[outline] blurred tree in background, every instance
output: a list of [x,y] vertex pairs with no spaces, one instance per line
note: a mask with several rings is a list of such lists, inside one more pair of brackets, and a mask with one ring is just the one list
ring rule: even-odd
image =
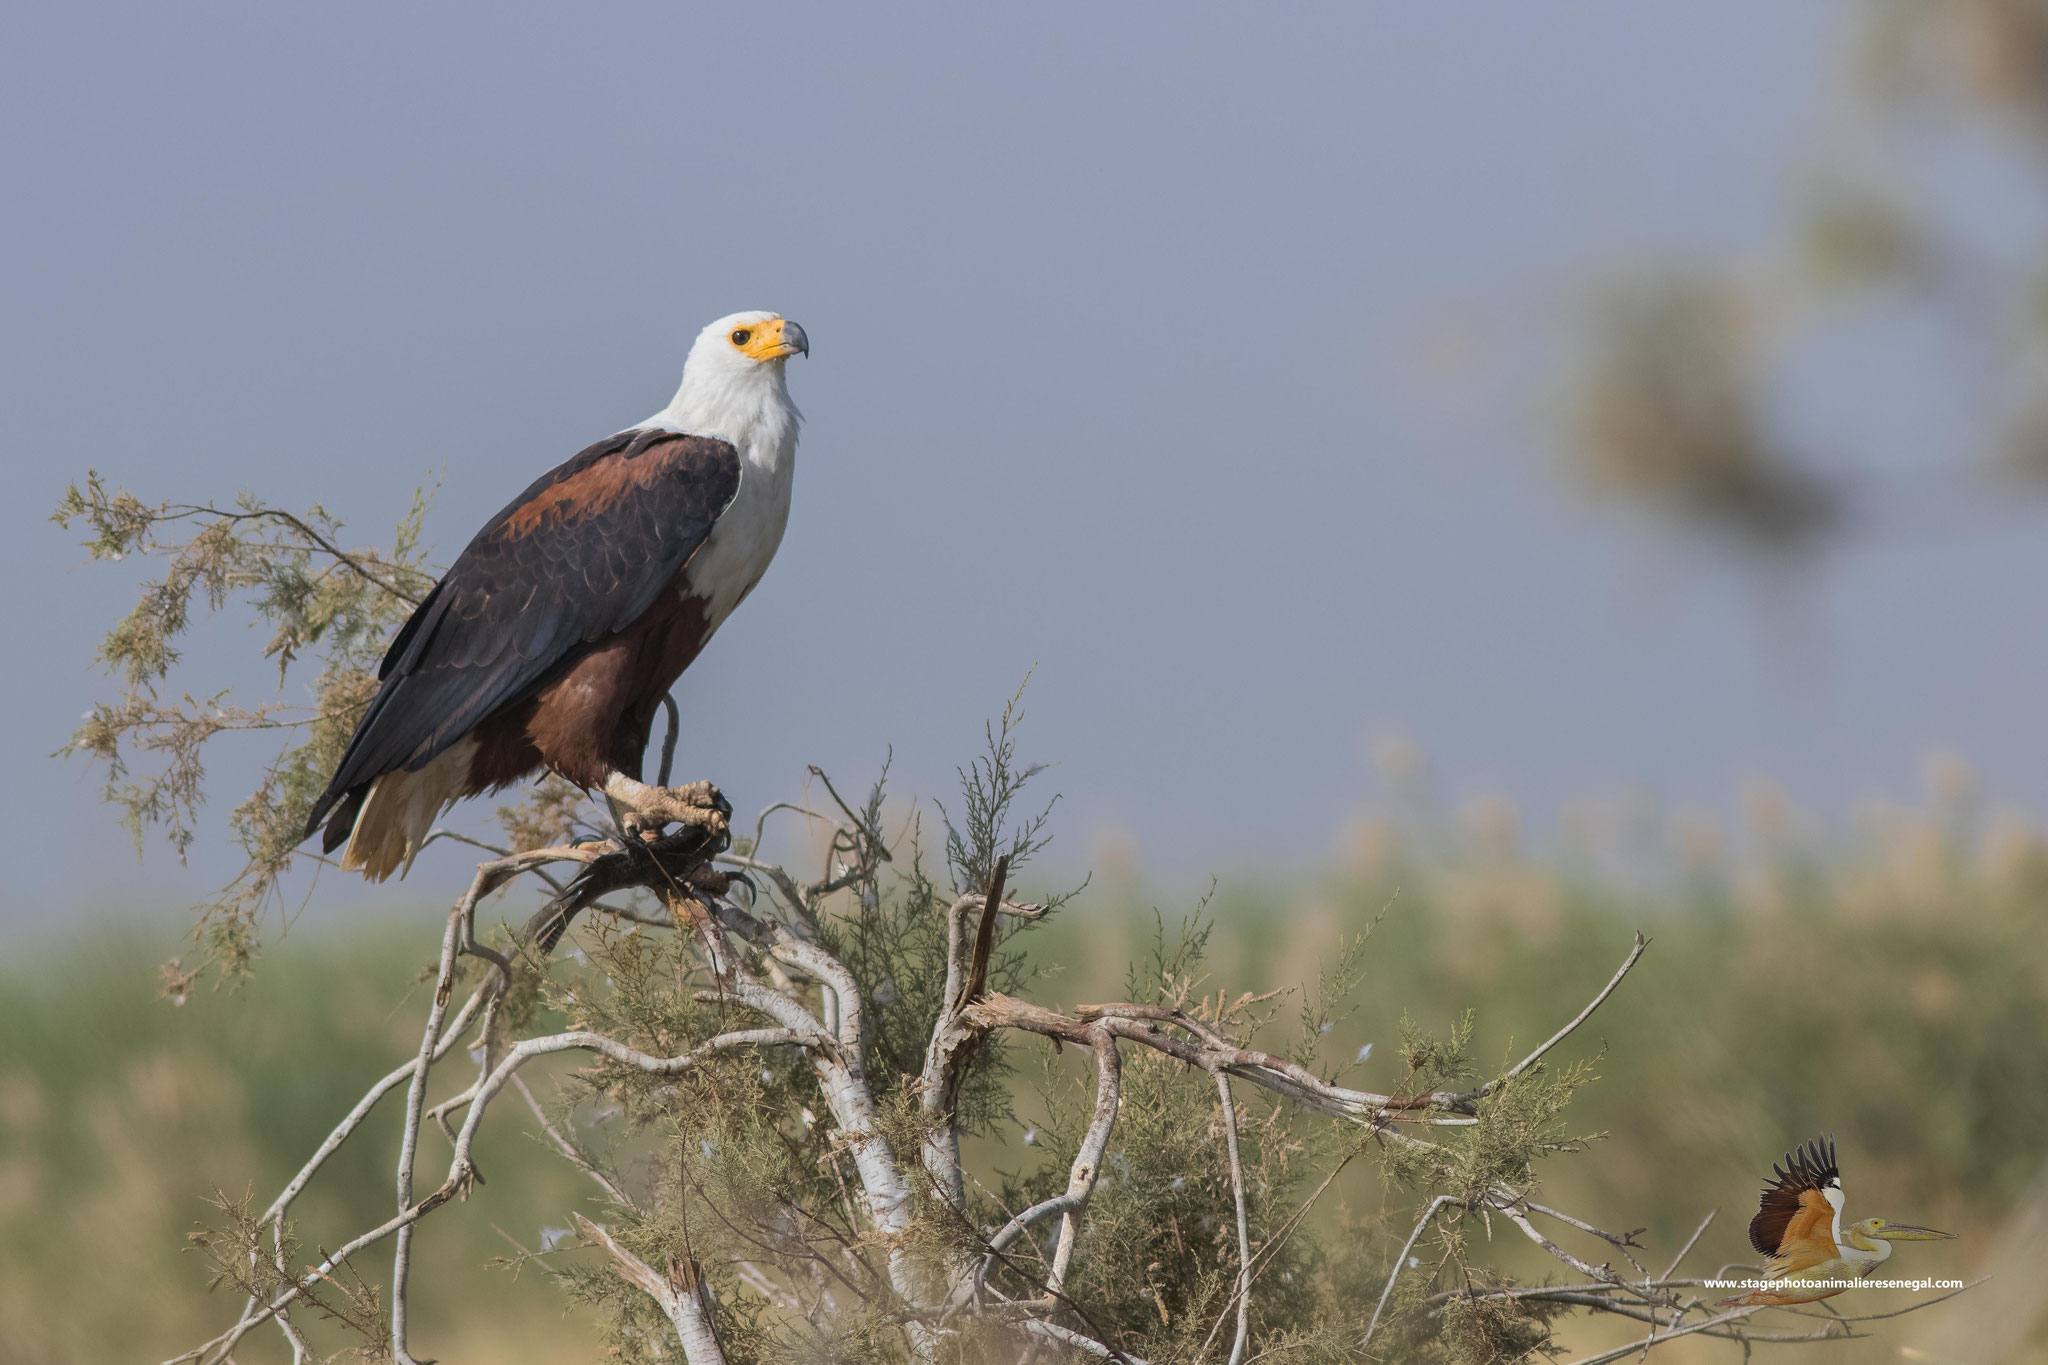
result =
[[[2048,9],[2034,0],[1860,0],[1845,7],[1847,48],[1828,112],[1788,201],[1783,239],[1752,257],[1667,259],[1618,268],[1594,288],[1563,446],[1570,480],[1597,500],[1653,515],[1667,525],[1751,552],[1810,552],[1856,536],[1897,537],[1997,510],[2015,493],[2048,494]],[[1938,338],[1945,363],[1916,368],[1915,387],[1966,414],[1957,440],[1946,449],[1919,451],[1904,465],[1873,461],[1851,435],[1799,428],[1788,420],[1813,355],[1856,330],[1896,336],[1916,328]],[[1889,396],[1873,385],[1865,401],[1882,409]]]

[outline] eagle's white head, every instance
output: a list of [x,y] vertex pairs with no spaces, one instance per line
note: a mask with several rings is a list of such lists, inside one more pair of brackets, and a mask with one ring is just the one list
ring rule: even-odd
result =
[[802,326],[770,311],[745,311],[719,318],[701,331],[687,356],[679,389],[667,408],[645,424],[729,441],[755,461],[776,464],[793,449],[800,414],[787,393],[785,359],[794,354],[808,354],[808,340]]

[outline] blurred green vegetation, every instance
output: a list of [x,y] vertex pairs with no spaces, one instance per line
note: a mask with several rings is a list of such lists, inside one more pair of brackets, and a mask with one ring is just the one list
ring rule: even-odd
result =
[[[161,935],[99,928],[0,969],[0,1238],[0,1363],[26,1365],[163,1359],[215,1335],[240,1309],[228,1290],[207,1294],[204,1258],[184,1252],[188,1232],[220,1220],[206,1199],[217,1190],[267,1203],[365,1089],[415,1051],[431,988],[416,979],[437,949],[440,917],[426,913],[416,922],[374,924],[347,934],[283,936],[243,991],[200,992],[179,1008],[155,997]],[[583,1193],[576,1176],[509,1121],[484,1136],[485,1198],[420,1233],[419,1249],[438,1269],[412,1293],[424,1334],[466,1359],[578,1359],[587,1357],[591,1329],[565,1318],[564,1299],[543,1276],[488,1266],[493,1257],[519,1255],[493,1225],[533,1249],[542,1223],[562,1224]],[[312,1185],[295,1210],[304,1258],[390,1216],[402,1089]],[[246,1364],[290,1357],[274,1331],[236,1354]],[[431,1129],[422,1137],[422,1171],[445,1165],[449,1144]],[[389,1272],[389,1249],[363,1259],[363,1274],[381,1290]],[[468,1065],[448,1065],[435,1095],[463,1084]]]
[[[1654,940],[1642,964],[1558,1058],[1597,1056],[1598,1078],[1571,1107],[1571,1128],[1613,1137],[1541,1168],[1549,1200],[1614,1229],[1639,1227],[1661,1266],[1710,1208],[1722,1211],[1689,1265],[1697,1275],[1748,1255],[1743,1232],[1759,1180],[1779,1152],[1822,1130],[1839,1137],[1851,1210],[1955,1229],[1965,1242],[1901,1253],[1899,1273],[1962,1276],[1986,1268],[2003,1227],[2043,1200],[2048,1134],[2048,846],[2023,822],[1936,797],[1930,814],[1891,807],[1867,811],[1856,834],[1830,840],[1775,799],[1753,799],[1755,853],[1722,855],[1694,828],[1632,863],[1586,844],[1525,854],[1501,810],[1361,818],[1332,870],[1302,881],[1228,884],[1215,900],[1210,989],[1261,990],[1312,983],[1343,937],[1372,925],[1358,1010],[1325,1038],[1326,1061],[1351,1065],[1346,1080],[1377,1089],[1395,1081],[1401,1017],[1441,1031],[1468,1006],[1477,1008],[1476,1058],[1513,1058],[1545,1038],[1601,987],[1640,926]],[[201,1259],[180,1252],[214,1188],[267,1200],[367,1084],[411,1053],[426,1000],[418,981],[440,927],[426,914],[337,934],[294,933],[277,941],[246,990],[195,994],[182,1008],[154,999],[154,935],[99,930],[0,970],[0,1294],[0,1362],[160,1359],[212,1335],[236,1306],[204,1291]],[[530,1138],[527,1115],[507,1102],[487,1128],[480,1158],[490,1183],[422,1231],[416,1314],[421,1341],[446,1359],[596,1359],[596,1338],[540,1270],[493,1267],[587,1198],[577,1179]],[[1029,938],[1046,971],[1032,994],[1063,1005],[1123,996],[1125,965],[1142,956],[1155,922],[1136,886],[1112,877]],[[2047,1262],[2002,1265],[2001,1341],[2031,1343],[1980,1355],[1969,1300],[1875,1327],[1881,1341],[1797,1348],[1847,1362],[1918,1340],[1928,1359],[2048,1361]],[[391,1102],[300,1203],[300,1239],[310,1248],[386,1217],[398,1105]],[[1414,1200],[1360,1162],[1323,1212],[1404,1236]],[[1626,1339],[1626,1326],[1573,1320],[1560,1333],[1573,1346]],[[1035,1164],[1021,1130],[997,1134],[1004,1168]],[[1038,1059],[1020,1055],[1018,1116],[1030,1123]],[[1522,1274],[1543,1268],[1504,1237],[1488,1255]],[[1845,1311],[1904,1307],[1905,1291],[1865,1291]],[[278,1342],[263,1336],[239,1359],[281,1359]],[[446,1142],[429,1132],[422,1169],[433,1171]],[[1711,1342],[1663,1358],[1718,1359]],[[389,1259],[371,1256],[364,1273],[380,1283]],[[456,1065],[435,1094],[464,1083]]]

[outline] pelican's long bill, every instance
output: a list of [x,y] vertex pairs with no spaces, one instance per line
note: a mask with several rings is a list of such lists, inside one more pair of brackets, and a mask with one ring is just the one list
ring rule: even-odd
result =
[[1912,1240],[1916,1241],[1953,1240],[1959,1239],[1960,1234],[1922,1227],[1898,1224],[1886,1221],[1876,1235],[1889,1241]]

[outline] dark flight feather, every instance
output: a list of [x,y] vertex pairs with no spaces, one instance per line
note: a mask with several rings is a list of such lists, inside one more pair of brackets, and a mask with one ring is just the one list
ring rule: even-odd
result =
[[[605,639],[634,622],[669,588],[738,491],[740,456],[729,442],[636,428],[598,442],[535,481],[480,531],[393,639],[379,670],[381,687],[364,714],[328,788],[314,806],[305,831],[309,836],[332,810],[358,807],[360,792],[385,772],[422,767],[500,708],[522,703]],[[348,833],[329,828],[330,848]]]
[[1839,1183],[1835,1144],[1831,1136],[1824,1136],[1806,1144],[1785,1157],[1786,1170],[1774,1162],[1772,1183],[1764,1187],[1758,1212],[1749,1225],[1749,1236],[1752,1247],[1761,1254],[1772,1255],[1778,1251],[1788,1225],[1800,1209],[1800,1195],[1806,1191],[1822,1191],[1831,1181]]

